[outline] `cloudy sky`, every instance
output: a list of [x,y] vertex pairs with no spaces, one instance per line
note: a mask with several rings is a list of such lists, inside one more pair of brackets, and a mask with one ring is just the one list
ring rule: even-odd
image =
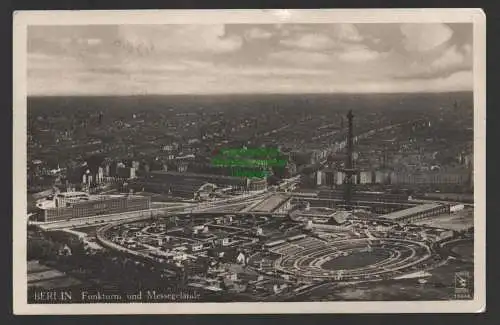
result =
[[385,92],[436,92],[472,90],[472,24],[353,24],[183,25],[43,26],[30,26],[28,30],[28,95],[109,95],[154,94],[286,93]]

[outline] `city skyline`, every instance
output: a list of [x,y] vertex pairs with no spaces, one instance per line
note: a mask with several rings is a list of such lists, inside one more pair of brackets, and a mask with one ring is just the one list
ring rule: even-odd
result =
[[472,24],[380,24],[338,24],[283,24],[155,25],[58,26],[29,26],[28,31],[28,95],[147,95],[193,94],[318,93],[398,93],[472,91]]

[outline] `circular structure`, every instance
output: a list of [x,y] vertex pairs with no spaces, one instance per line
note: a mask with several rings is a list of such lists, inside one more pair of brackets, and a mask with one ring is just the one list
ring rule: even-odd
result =
[[351,281],[356,280],[374,280],[397,276],[415,269],[432,256],[430,249],[423,243],[401,239],[345,239],[328,242],[324,242],[313,238],[307,238],[299,243],[277,248],[274,252],[282,255],[275,260],[273,266],[277,271],[301,278],[310,279]]
[[[129,221],[107,226],[100,230],[98,238],[109,247],[128,252],[132,255],[155,259],[163,263],[170,259],[181,258],[185,249],[191,256],[209,248],[230,246],[233,239],[240,245],[245,244],[249,256],[248,265],[259,272],[272,276],[280,274],[304,282],[331,281],[374,281],[394,278],[426,269],[435,265],[437,256],[423,239],[410,232],[401,231],[391,232],[390,227],[369,230],[365,221],[352,219],[352,225],[342,230],[321,231],[315,234],[304,232],[296,222],[286,221],[268,217],[208,212],[206,213],[177,213],[164,219]],[[262,242],[257,231],[260,227],[266,227],[265,233],[282,239],[271,245],[268,239]]]

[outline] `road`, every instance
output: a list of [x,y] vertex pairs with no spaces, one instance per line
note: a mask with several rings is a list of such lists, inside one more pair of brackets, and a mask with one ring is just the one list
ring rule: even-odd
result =
[[[244,194],[226,199],[196,203],[176,202],[166,203],[156,202],[152,203],[158,208],[147,210],[137,211],[122,213],[81,218],[48,223],[34,222],[29,222],[30,224],[39,226],[43,230],[50,230],[66,228],[72,228],[80,226],[85,226],[97,224],[103,224],[125,220],[132,220],[149,218],[157,213],[173,212],[180,213],[190,213],[209,212],[212,210],[220,210],[232,212],[231,207],[240,206],[246,203],[250,205],[258,201],[264,200],[272,193],[271,188],[265,190],[257,191]],[[300,177],[294,177],[294,178],[283,180],[283,184],[287,187],[297,183]]]

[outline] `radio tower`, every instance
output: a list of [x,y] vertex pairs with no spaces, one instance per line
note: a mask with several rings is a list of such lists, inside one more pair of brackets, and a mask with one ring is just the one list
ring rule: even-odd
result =
[[354,116],[351,110],[347,113],[348,124],[347,147],[347,153],[346,162],[344,170],[345,175],[344,184],[344,197],[345,205],[348,210],[352,210],[352,195],[353,179],[353,175],[357,172],[354,168],[353,157],[353,120]]

